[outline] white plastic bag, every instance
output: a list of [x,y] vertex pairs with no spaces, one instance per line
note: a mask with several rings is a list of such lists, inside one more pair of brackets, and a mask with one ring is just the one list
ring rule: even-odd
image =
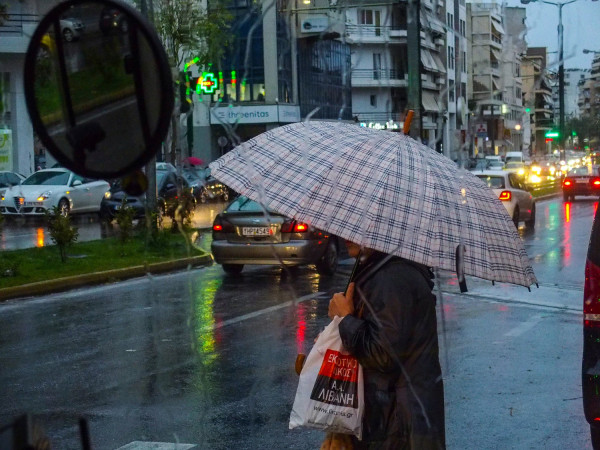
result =
[[362,438],[362,417],[364,410],[364,391],[363,370],[356,358],[348,354],[343,347],[338,328],[339,323],[342,319],[336,316],[320,335],[305,361],[300,377],[296,395],[290,416],[289,429],[301,426],[320,429],[330,432],[349,434]]

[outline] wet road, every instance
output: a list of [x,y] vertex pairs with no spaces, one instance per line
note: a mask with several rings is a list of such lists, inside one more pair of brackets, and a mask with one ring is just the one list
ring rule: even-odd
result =
[[[298,449],[319,448],[322,432],[286,429],[297,381],[292,365],[297,351],[308,351],[314,337],[325,324],[329,294],[343,288],[352,261],[347,261],[339,274],[330,279],[320,277],[309,267],[288,275],[275,267],[248,266],[239,278],[226,277],[219,266],[31,299],[0,304],[0,424],[25,411],[34,412],[51,436],[54,448],[76,448],[78,415],[89,418],[93,448],[116,449],[137,441],[187,443],[199,449]],[[591,448],[581,405],[580,379],[581,337],[581,288],[585,250],[596,202],[583,200],[567,205],[556,199],[539,203],[536,231],[520,230],[542,287],[529,293],[526,289],[469,279],[469,294],[458,296],[455,279],[445,276],[443,301],[439,309],[441,350],[445,381],[448,448],[557,448]]]

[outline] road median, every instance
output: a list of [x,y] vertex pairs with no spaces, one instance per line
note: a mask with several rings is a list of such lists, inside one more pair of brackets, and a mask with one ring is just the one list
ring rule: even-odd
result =
[[189,267],[207,266],[212,264],[213,260],[211,254],[206,254],[198,256],[183,258],[155,263],[134,266],[118,269],[90,273],[48,280],[4,288],[0,289],[0,301],[23,297],[28,297],[64,291],[80,287],[113,282],[143,276],[147,274],[156,274],[185,269]]

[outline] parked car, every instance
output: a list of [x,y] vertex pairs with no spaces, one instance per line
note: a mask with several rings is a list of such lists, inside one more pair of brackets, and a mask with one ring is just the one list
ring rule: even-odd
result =
[[6,189],[20,184],[25,178],[24,176],[16,172],[8,171],[0,171],[0,195],[3,195]]
[[565,202],[570,200],[574,201],[576,196],[600,196],[600,175],[599,166],[595,166],[591,167],[587,166],[581,166],[569,170],[566,176],[563,180],[562,185],[563,198]]
[[61,31],[63,38],[66,42],[71,42],[80,38],[85,28],[85,27],[82,21],[78,19],[70,17],[71,18],[65,18],[60,20],[60,25]]
[[211,250],[216,262],[222,265],[224,271],[231,274],[239,274],[245,264],[262,264],[266,265],[281,264],[292,266],[315,264],[319,275],[333,275],[337,269],[340,244],[337,237],[272,211],[266,212],[260,204],[240,195],[221,213],[216,216],[213,225]]
[[20,215],[33,216],[43,216],[46,212],[56,206],[60,209],[63,214],[76,213],[99,212],[102,199],[110,184],[103,180],[99,180],[83,177],[63,168],[54,168],[37,171],[22,181],[20,185],[8,188],[0,198],[0,212],[6,216],[16,216]]
[[600,448],[600,373],[598,369],[600,365],[600,208],[597,208],[593,222],[585,267],[585,277],[583,297],[583,344],[582,367],[582,387],[584,414],[590,426],[591,439],[594,450]]
[[535,201],[530,193],[525,190],[525,186],[522,179],[517,173],[503,170],[488,170],[475,173],[476,176],[481,179],[494,191],[505,207],[508,213],[517,227],[520,221],[525,221],[525,225],[529,228],[534,228],[535,224],[536,208]]
[[[157,204],[160,213],[166,215],[171,216],[178,203],[180,193],[187,191],[191,195],[191,189],[188,183],[182,178],[178,178],[175,171],[157,168],[156,174]],[[124,198],[127,205],[135,210],[135,218],[139,219],[145,217],[145,195],[139,196],[129,196],[123,189],[120,182],[116,181],[105,193],[101,203],[101,208],[100,215],[103,220],[112,221],[121,206]]]

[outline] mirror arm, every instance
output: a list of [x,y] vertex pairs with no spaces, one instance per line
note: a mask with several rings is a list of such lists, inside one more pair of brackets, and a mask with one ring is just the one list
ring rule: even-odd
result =
[[[73,109],[68,79],[68,75],[66,67],[64,46],[61,38],[56,38],[55,43],[57,49],[59,72],[59,80],[64,100],[63,105],[63,113],[64,113],[69,127],[75,126],[75,115]],[[53,21],[53,25],[55,36],[61,36],[60,27],[60,21],[58,17]]]
[[136,94],[138,110],[138,113],[140,117],[140,124],[142,128],[142,133],[145,145],[148,146],[151,134],[144,92],[144,79],[141,72],[140,44],[139,46],[137,27],[134,23],[128,29],[131,47],[131,60],[128,62],[133,70],[134,83]]

